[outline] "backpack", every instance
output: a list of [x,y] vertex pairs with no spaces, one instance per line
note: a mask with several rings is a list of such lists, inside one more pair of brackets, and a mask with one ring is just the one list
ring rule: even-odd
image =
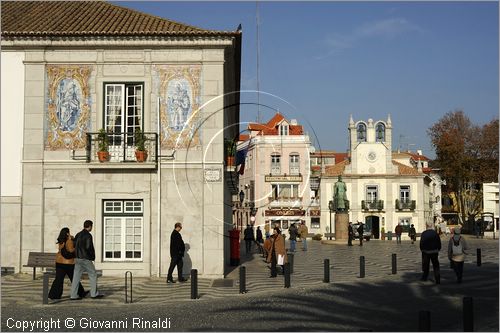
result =
[[463,249],[461,241],[460,243],[461,237],[461,235],[458,240],[459,241],[454,241],[456,240],[452,237],[453,244],[452,247],[452,254],[455,255],[459,255],[463,254]]
[[66,259],[71,259],[75,258],[75,252],[69,252],[66,248],[66,243],[63,244],[65,245],[61,249],[60,251],[62,256]]

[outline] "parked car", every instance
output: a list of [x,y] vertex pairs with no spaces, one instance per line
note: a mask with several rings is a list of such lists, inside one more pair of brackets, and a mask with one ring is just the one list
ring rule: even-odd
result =
[[[373,237],[372,232],[372,230],[365,224],[363,224],[363,238],[367,241],[368,241]],[[359,239],[359,235],[357,230],[359,227],[359,223],[353,223],[352,225],[354,233],[354,239]]]

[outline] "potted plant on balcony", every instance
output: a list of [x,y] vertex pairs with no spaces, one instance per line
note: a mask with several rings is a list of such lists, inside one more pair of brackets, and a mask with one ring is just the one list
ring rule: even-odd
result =
[[135,142],[136,148],[135,155],[138,162],[143,162],[147,160],[148,154],[147,149],[146,151],[145,145],[146,137],[144,133],[140,128],[136,128],[135,135]]
[[229,166],[234,166],[235,164],[236,145],[234,141],[233,140],[225,139],[226,160],[226,165]]
[[108,133],[102,128],[101,128],[98,133],[97,138],[98,145],[98,149],[97,153],[98,159],[101,163],[109,160],[110,155],[109,154],[109,142]]

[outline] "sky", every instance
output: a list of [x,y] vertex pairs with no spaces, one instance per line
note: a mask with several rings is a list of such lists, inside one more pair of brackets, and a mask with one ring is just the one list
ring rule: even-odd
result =
[[[499,117],[499,2],[259,2],[163,2],[125,2],[115,2],[115,4],[206,29],[234,31],[241,23],[243,36],[242,55],[241,102],[261,104],[241,107],[241,122],[266,121],[278,110],[286,117],[301,123],[317,148],[345,152],[348,147],[348,125],[350,114],[354,120],[385,120],[391,115],[393,130],[393,150],[422,150],[427,157],[434,158],[435,154],[426,131],[448,112],[462,109],[475,124],[481,125]],[[257,7],[259,20],[259,42],[257,45]],[[258,86],[261,92],[259,98],[255,92]],[[259,66],[257,71],[257,53]]]

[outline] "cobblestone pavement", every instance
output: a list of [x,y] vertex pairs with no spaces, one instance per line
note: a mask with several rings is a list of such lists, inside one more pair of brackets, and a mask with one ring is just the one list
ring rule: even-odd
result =
[[[134,278],[133,293],[134,304],[124,304],[124,278],[103,276],[99,281],[99,289],[107,296],[98,300],[87,298],[81,301],[73,302],[68,299],[69,283],[66,283],[62,300],[42,306],[42,283],[41,274],[34,282],[30,274],[19,274],[2,277],[2,330],[6,330],[6,315],[26,312],[26,317],[38,318],[41,314],[60,313],[77,304],[80,311],[87,311],[103,318],[110,318],[123,311],[151,315],[156,313],[154,309],[170,309],[174,319],[172,325],[179,330],[331,330],[404,330],[404,316],[400,325],[391,319],[395,312],[404,310],[418,313],[417,305],[429,308],[434,313],[444,316],[456,316],[461,310],[461,296],[475,296],[475,315],[484,331],[498,331],[498,240],[468,238],[471,254],[467,257],[464,270],[464,282],[460,285],[455,282],[455,277],[446,257],[447,242],[443,237],[443,249],[440,254],[442,280],[440,286],[433,285],[432,281],[420,282],[421,268],[421,258],[418,243],[412,244],[408,241],[398,245],[393,241],[372,241],[350,247],[343,243],[322,244],[317,241],[308,241],[309,251],[302,251],[302,244],[298,243],[294,258],[294,272],[292,276],[290,289],[284,289],[283,275],[270,279],[268,265],[259,254],[242,255],[242,263],[247,269],[247,294],[239,295],[238,267],[234,268],[226,278],[227,287],[213,287],[221,281],[199,279],[199,300],[190,300],[190,282],[166,285],[165,278]],[[279,320],[276,327],[266,325],[265,313],[269,311],[276,311],[277,316],[295,316],[301,313],[314,322],[314,326]],[[217,311],[237,317],[251,315],[254,322],[244,324],[231,320],[217,320],[219,315]],[[323,259],[330,259],[330,284],[323,283]],[[359,258],[365,255],[366,269],[366,278],[359,278]],[[443,326],[440,330],[454,331],[461,322],[460,316],[451,321],[455,326]],[[391,253],[397,254],[397,274],[391,274]],[[482,267],[476,265],[476,248],[482,248]],[[177,321],[186,315],[182,313],[181,304],[183,309],[192,309],[190,320]],[[335,324],[332,325],[332,309],[337,309]],[[412,317],[414,330],[418,330],[415,313]],[[366,318],[358,318],[357,313],[364,313]],[[382,310],[380,315],[370,318]],[[204,317],[211,312],[211,318]]]

